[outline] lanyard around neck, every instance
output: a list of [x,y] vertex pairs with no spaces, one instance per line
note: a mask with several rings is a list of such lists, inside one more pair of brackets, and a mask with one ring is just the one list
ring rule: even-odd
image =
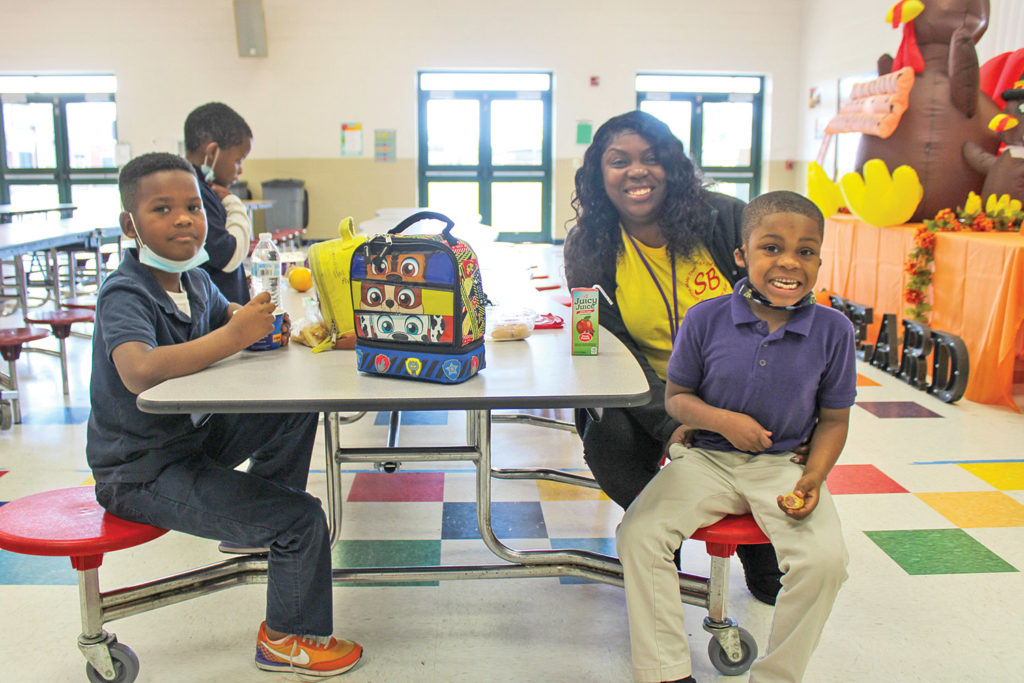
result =
[[672,342],[675,340],[679,325],[676,271],[675,258],[666,249],[671,265],[672,293],[672,305],[670,306],[668,299],[651,266],[643,254],[632,235],[627,230],[623,229],[630,241],[641,261],[647,270],[659,293],[664,303],[668,319]]

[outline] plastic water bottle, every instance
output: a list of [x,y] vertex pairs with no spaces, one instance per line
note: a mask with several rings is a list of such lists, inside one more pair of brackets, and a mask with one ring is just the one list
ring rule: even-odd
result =
[[280,307],[280,296],[282,275],[281,270],[281,258],[280,253],[273,241],[270,233],[265,232],[259,234],[259,240],[252,254],[252,293],[253,297],[264,291],[269,292],[273,303],[276,309]]

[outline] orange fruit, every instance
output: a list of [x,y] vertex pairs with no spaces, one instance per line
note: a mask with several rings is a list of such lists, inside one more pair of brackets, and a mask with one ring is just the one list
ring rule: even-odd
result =
[[305,267],[298,266],[291,269],[287,275],[290,286],[300,292],[304,292],[310,289],[313,285],[313,281],[311,271]]

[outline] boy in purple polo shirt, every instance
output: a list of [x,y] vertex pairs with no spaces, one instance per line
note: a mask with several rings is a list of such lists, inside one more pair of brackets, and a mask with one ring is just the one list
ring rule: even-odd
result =
[[[765,655],[752,665],[750,681],[800,681],[846,575],[847,556],[838,516],[825,482],[845,443],[856,381],[853,325],[839,312],[814,303],[813,287],[818,275],[824,220],[814,203],[793,192],[772,192],[753,199],[742,214],[743,245],[735,251],[736,264],[748,268],[748,277],[737,282],[734,293],[699,303],[689,310],[676,338],[667,371],[666,408],[672,417],[696,429],[690,447],[674,443],[669,452],[672,461],[650,482],[628,509],[616,536],[623,565],[635,680],[693,682],[673,551],[696,530],[729,515],[750,512],[776,548],[783,577]],[[812,433],[806,465],[791,461],[792,450]]]

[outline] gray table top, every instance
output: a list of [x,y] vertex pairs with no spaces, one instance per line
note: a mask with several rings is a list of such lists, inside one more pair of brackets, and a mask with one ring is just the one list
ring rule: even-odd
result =
[[243,351],[196,374],[166,381],[140,394],[137,405],[145,412],[159,413],[210,412],[329,412],[333,411],[597,407],[643,405],[649,401],[649,388],[640,366],[620,341],[605,330],[600,330],[600,355],[591,357],[570,356],[570,334],[567,329],[537,331],[522,341],[487,342],[486,367],[476,376],[460,384],[447,385],[357,373],[354,351],[331,351],[313,355],[309,348],[294,343],[285,348],[262,352]]
[[0,223],[0,257],[8,257],[87,241],[98,234],[107,237],[121,232],[120,228],[113,224],[106,226],[99,225],[94,222],[77,218],[55,220],[31,220],[15,223]]

